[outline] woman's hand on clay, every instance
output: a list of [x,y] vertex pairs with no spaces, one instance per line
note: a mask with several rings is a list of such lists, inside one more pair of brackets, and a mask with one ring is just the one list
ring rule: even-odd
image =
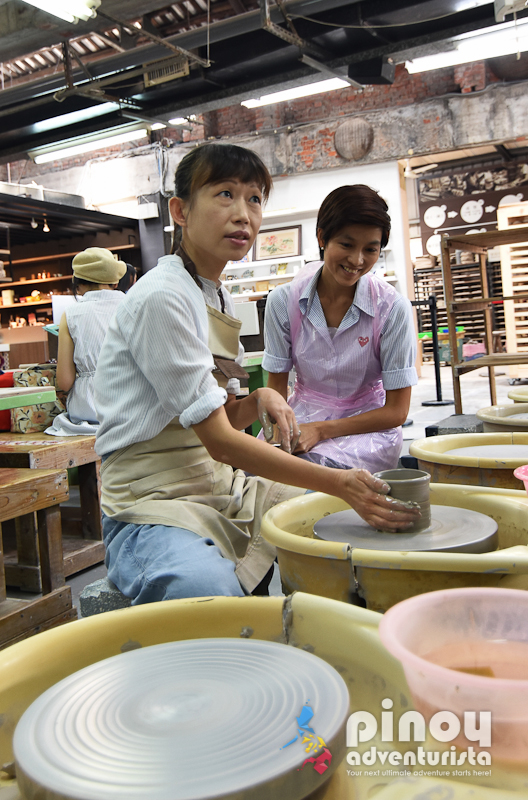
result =
[[365,469],[339,470],[340,489],[335,493],[346,501],[371,527],[380,530],[392,531],[405,530],[421,516],[418,508],[411,508],[397,500],[388,496],[389,486],[381,480],[376,478]]
[[318,422],[312,422],[310,423],[303,423],[299,425],[300,431],[300,436],[298,442],[293,448],[293,452],[298,453],[296,454],[309,452],[321,439]]
[[266,388],[258,388],[257,407],[258,418],[262,426],[266,441],[270,442],[274,437],[273,425],[277,424],[279,431],[281,448],[288,453],[292,453],[292,447],[298,440],[300,431],[293,411],[279,392]]

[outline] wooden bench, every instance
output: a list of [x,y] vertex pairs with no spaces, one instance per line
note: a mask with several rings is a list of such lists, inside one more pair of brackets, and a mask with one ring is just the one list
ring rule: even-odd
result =
[[[105,553],[102,538],[100,499],[100,460],[94,450],[95,436],[54,437],[43,433],[30,434],[0,433],[0,468],[59,469],[78,468],[80,501],[80,509],[65,507],[61,508],[63,533],[64,575],[68,576],[103,561]],[[5,566],[7,585],[30,591],[41,591],[39,571],[39,552],[33,514],[21,514],[16,522],[16,533],[11,536],[10,547],[6,547]]]
[[0,546],[0,649],[31,635],[77,618],[77,610],[72,606],[71,589],[65,583],[63,561],[60,511],[59,504],[69,498],[67,471],[63,470],[0,469],[0,522],[3,528],[4,522],[19,517],[22,508],[26,515],[35,513],[37,524],[37,543],[40,565],[32,568],[38,571],[43,596],[33,600],[25,600],[7,596],[3,552]]

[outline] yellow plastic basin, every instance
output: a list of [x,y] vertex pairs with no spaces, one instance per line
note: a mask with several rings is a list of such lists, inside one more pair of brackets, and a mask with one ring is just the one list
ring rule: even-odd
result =
[[519,386],[512,390],[508,394],[508,398],[512,400],[516,403],[528,403],[528,384],[523,386]]
[[516,457],[478,457],[473,455],[453,454],[445,452],[459,448],[470,448],[491,445],[500,448],[509,445],[522,445],[528,448],[528,433],[510,432],[506,433],[477,433],[446,435],[423,438],[413,442],[409,449],[410,454],[418,459],[419,468],[430,473],[432,483],[449,483],[477,485],[482,487],[522,489],[523,485],[513,474],[514,469],[526,463],[526,456]]
[[499,550],[482,554],[418,552],[393,552],[353,548],[346,544],[313,539],[313,526],[321,517],[349,508],[343,500],[320,493],[309,494],[281,503],[266,513],[261,530],[265,538],[277,547],[280,572],[285,594],[297,590],[348,602],[357,594],[365,600],[369,610],[384,611],[401,600],[429,591],[468,586],[495,586],[528,589],[528,498],[525,491],[506,490],[454,485],[431,484],[431,504],[448,505],[478,511],[492,517],[498,524]]
[[[37,696],[52,685],[75,671],[103,659],[131,649],[171,641],[204,637],[251,637],[280,642],[308,650],[334,666],[348,683],[351,700],[350,711],[368,711],[376,717],[379,730],[383,698],[392,698],[395,719],[412,706],[402,667],[381,644],[377,630],[379,614],[319,597],[299,593],[290,598],[204,598],[170,601],[105,613],[47,631],[0,652],[0,765],[12,760],[11,741],[15,725],[23,712]],[[425,797],[464,800],[477,797],[482,800],[515,800],[521,796],[519,780],[512,776],[515,792],[504,791],[510,785],[510,777],[502,778],[498,789],[488,788],[481,778],[460,780],[444,777],[399,778],[392,775],[349,775],[350,766],[344,761],[335,774],[310,800],[365,800],[374,796],[383,800],[421,800]],[[0,773],[0,800],[22,800],[14,780]],[[409,742],[389,744],[389,749],[404,751],[417,746]],[[370,750],[373,740],[356,747],[358,751]],[[276,800],[289,800],[277,793]],[[292,708],[292,718],[300,710]]]
[[[513,432],[515,431],[528,433],[528,396],[527,402],[510,404],[505,406],[494,406],[483,408],[477,411],[477,417],[483,421],[484,432]],[[514,419],[514,417],[522,414],[527,417],[523,419]]]

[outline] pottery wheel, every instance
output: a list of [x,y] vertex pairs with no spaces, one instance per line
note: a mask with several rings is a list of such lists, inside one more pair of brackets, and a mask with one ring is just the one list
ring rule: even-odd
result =
[[425,530],[413,533],[388,533],[375,530],[370,526],[352,509],[328,515],[319,520],[314,526],[314,535],[319,539],[348,543],[357,548],[391,551],[414,551],[478,553],[489,552],[496,549],[498,543],[497,524],[493,519],[480,513],[465,509],[447,506],[431,505],[431,526]]
[[[345,728],[349,710],[348,688],[338,672],[319,657],[287,645],[259,640],[233,639],[196,639],[151,646],[106,659],[69,676],[42,694],[24,713],[13,736],[19,786],[24,796],[84,800],[197,800],[248,797],[258,800],[275,796],[279,785],[282,798],[299,800],[324,782],[344,754]],[[300,739],[298,717],[312,717],[307,724],[336,756],[326,775],[316,771],[311,763],[300,769],[308,756]],[[314,715],[302,710],[308,704]]]
[[481,445],[457,448],[445,451],[445,455],[455,456],[459,455],[472,458],[492,458],[500,462],[503,462],[509,459],[521,459],[528,460],[528,445],[522,444],[497,444],[493,445]]

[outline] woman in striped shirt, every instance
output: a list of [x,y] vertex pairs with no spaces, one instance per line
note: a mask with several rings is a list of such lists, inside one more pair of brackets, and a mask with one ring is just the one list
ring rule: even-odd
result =
[[98,424],[94,396],[94,377],[99,354],[111,319],[124,294],[115,290],[126,269],[125,263],[116,260],[111,252],[104,248],[90,247],[75,256],[72,263],[73,275],[73,291],[77,302],[68,307],[60,320],[57,365],[57,388],[68,393],[65,412],[55,417],[53,423],[45,432],[51,435],[96,435]]
[[374,472],[397,467],[402,441],[402,425],[408,414],[412,385],[418,381],[415,368],[416,340],[410,303],[386,281],[372,274],[372,270],[389,238],[390,226],[387,204],[375,191],[365,185],[350,185],[336,188],[322,203],[317,220],[317,237],[324,263],[305,267],[290,284],[278,287],[270,296],[266,307],[264,368],[269,372],[268,386],[277,390],[286,399],[289,372],[294,366],[296,373],[295,387],[289,402],[300,424],[301,434],[295,452],[304,460],[336,468],[360,467]]
[[[96,373],[96,402],[101,423],[95,446],[101,458],[103,525],[109,578],[136,604],[179,597],[258,593],[274,562],[275,549],[260,537],[262,515],[276,503],[311,489],[338,495],[355,508],[370,524],[397,530],[410,525],[415,515],[382,494],[389,488],[363,470],[333,470],[293,458],[288,452],[299,431],[293,413],[279,393],[263,388],[236,400],[242,353],[232,299],[219,280],[228,260],[239,260],[250,250],[261,224],[263,204],[272,186],[269,173],[257,154],[234,145],[207,144],[193,149],[179,163],[170,211],[178,231],[174,255],[165,256],[130,289],[111,323]],[[244,433],[244,429],[264,413],[276,420],[281,431],[283,449],[273,448]]]

